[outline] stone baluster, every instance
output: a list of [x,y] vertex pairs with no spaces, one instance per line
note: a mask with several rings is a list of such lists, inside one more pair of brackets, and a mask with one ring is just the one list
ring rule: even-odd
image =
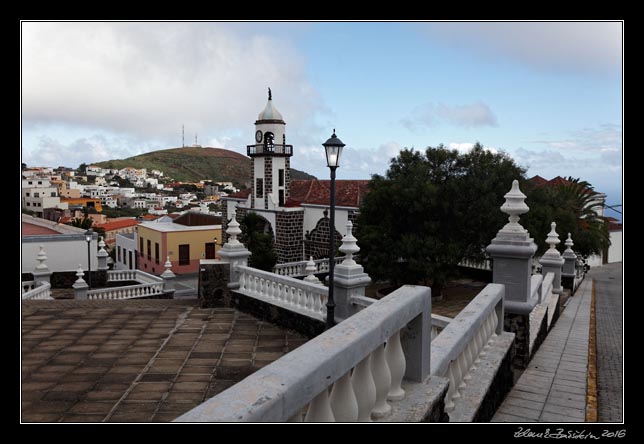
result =
[[305,418],[305,422],[334,422],[335,420],[329,401],[328,393],[328,389],[326,388],[313,399],[309,405],[309,408]]
[[367,422],[371,421],[371,413],[376,401],[376,386],[372,375],[371,366],[371,353],[356,365],[353,373],[351,382],[355,393],[358,405],[358,422]]
[[346,225],[347,229],[347,233],[342,240],[342,244],[338,249],[346,255],[342,263],[335,266],[334,271],[334,297],[336,305],[335,312],[336,316],[340,319],[345,319],[356,313],[360,309],[352,302],[352,298],[365,295],[365,287],[371,283],[370,277],[364,271],[363,267],[354,261],[352,256],[361,250],[357,244],[357,239],[352,235],[353,224],[349,220]]
[[34,289],[44,283],[49,283],[51,275],[53,274],[48,267],[46,263],[47,257],[43,245],[40,245],[38,255],[37,253],[36,259],[38,263],[32,273],[34,277]]
[[398,401],[404,398],[405,392],[400,385],[404,376],[406,366],[406,362],[400,339],[400,331],[398,331],[389,338],[385,349],[387,361],[391,377],[391,384],[387,398],[389,401]]
[[532,260],[537,247],[527,230],[518,223],[520,215],[529,211],[529,207],[525,203],[526,196],[520,191],[518,181],[514,180],[510,191],[504,196],[506,200],[500,210],[507,214],[509,222],[500,230],[487,248],[487,251],[493,259],[493,282],[505,285],[503,305],[500,315],[504,320],[504,330],[515,333],[515,356],[513,364],[518,368],[525,368],[530,358],[529,342],[530,334],[530,325],[529,316],[537,301],[531,298],[531,286]]
[[561,279],[562,287],[571,291],[571,293],[574,289],[574,284],[576,272],[575,267],[577,256],[572,249],[573,244],[574,245],[573,241],[571,237],[571,233],[568,233],[568,237],[565,242],[566,249],[563,253],[562,256],[564,260],[564,263],[561,275]]
[[546,242],[549,246],[549,248],[544,254],[539,261],[542,266],[542,275],[545,277],[547,273],[551,272],[554,273],[553,286],[553,293],[562,293],[561,282],[561,278],[562,268],[565,262],[558,250],[556,249],[556,245],[560,243],[560,241],[556,232],[556,222],[551,222],[551,230],[548,234]]
[[240,224],[236,221],[236,217],[234,213],[232,219],[225,233],[228,235],[228,240],[218,252],[222,262],[231,264],[229,265],[230,270],[229,281],[227,285],[228,289],[236,289],[240,286],[239,282],[240,278],[237,268],[238,265],[247,266],[248,258],[251,254],[237,238],[242,232],[240,228]]
[[387,397],[391,384],[391,374],[386,360],[385,353],[384,344],[377,347],[375,351],[372,354],[372,373],[376,387],[376,402],[372,411],[372,417],[376,419],[381,418],[389,414],[391,410],[391,406],[387,402]]
[[351,380],[351,372],[349,371],[338,380],[333,386],[330,397],[330,404],[334,417],[337,422],[355,422],[358,418],[358,402],[354,392]]
[[83,300],[88,298],[88,284],[83,280],[84,272],[80,263],[76,275],[78,279],[73,283],[72,287],[74,290],[74,298],[76,299]]

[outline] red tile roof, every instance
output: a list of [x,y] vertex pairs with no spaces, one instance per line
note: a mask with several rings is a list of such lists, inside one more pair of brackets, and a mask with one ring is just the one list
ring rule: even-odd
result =
[[[315,180],[293,180],[291,184],[290,197],[284,206],[289,207],[295,207],[304,204],[309,204],[328,205],[330,200],[330,180]],[[364,197],[368,192],[368,188],[369,180],[336,180],[336,206],[359,207]]]
[[611,231],[622,231],[623,227],[621,222],[617,219],[609,216],[604,218],[608,223],[608,230]]
[[228,197],[238,199],[245,199],[251,194],[251,190],[252,189],[248,188],[239,191],[235,193],[230,194]]
[[94,225],[94,227],[99,228],[103,228],[106,232],[119,229],[138,225],[139,221],[132,219],[126,220],[121,220],[99,224]]
[[22,236],[40,235],[44,235],[61,234],[61,233],[46,227],[41,226],[28,223],[22,221]]
[[144,215],[139,217],[140,219],[149,221],[154,220],[160,217],[159,215],[147,214]]

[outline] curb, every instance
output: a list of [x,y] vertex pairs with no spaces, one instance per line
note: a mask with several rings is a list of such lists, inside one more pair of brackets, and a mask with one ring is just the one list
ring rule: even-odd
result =
[[597,393],[596,338],[596,329],[595,308],[596,304],[595,289],[595,280],[593,277],[592,286],[589,329],[588,360],[587,387],[586,402],[586,411],[585,422],[598,422],[597,399]]

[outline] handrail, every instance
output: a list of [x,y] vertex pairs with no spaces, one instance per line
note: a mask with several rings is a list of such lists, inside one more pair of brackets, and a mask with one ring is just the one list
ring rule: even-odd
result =
[[[425,380],[423,373],[413,374],[419,366],[410,361],[427,362],[430,344],[416,340],[422,335],[426,340],[429,332],[414,330],[408,335],[411,342],[400,343],[400,331],[407,326],[412,329],[428,324],[431,307],[430,288],[417,286],[404,286],[239,382],[233,386],[177,418],[176,422],[263,422],[300,421],[302,409],[309,405],[304,421],[366,421],[386,415],[392,410],[386,400],[401,400],[406,392],[399,386],[404,374],[414,380]],[[333,388],[329,398],[328,389],[332,384]]]
[[51,284],[47,282],[42,282],[41,284],[26,292],[22,293],[21,297],[23,301],[26,300],[52,300],[51,293]]

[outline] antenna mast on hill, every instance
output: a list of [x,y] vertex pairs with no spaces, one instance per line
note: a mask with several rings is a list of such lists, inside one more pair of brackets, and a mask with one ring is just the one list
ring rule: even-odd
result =
[[195,133],[195,146],[198,146],[197,135],[197,133]]
[[182,123],[182,147],[185,148],[185,137],[184,126]]

